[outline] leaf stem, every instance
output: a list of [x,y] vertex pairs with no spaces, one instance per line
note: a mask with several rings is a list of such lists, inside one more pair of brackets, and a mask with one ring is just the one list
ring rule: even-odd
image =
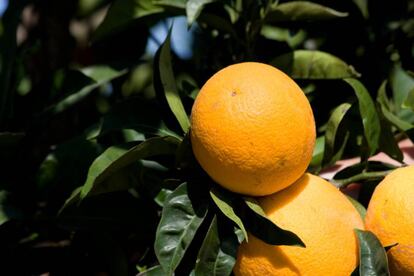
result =
[[365,172],[360,173],[348,178],[344,179],[333,179],[331,180],[337,188],[344,188],[349,185],[349,184],[366,180],[378,180],[383,178],[391,172],[394,170],[385,170],[385,171]]

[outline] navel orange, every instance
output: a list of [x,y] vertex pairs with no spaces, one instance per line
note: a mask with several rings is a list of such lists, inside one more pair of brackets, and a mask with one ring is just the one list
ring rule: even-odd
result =
[[279,70],[266,64],[251,62],[247,62],[229,66],[219,71],[205,83],[195,101],[191,115],[191,139],[193,151],[197,160],[210,177],[224,187],[234,192],[254,196],[268,195],[278,191],[290,185],[304,173],[311,159],[315,140],[315,124],[311,107],[306,97],[298,85],[289,77]]

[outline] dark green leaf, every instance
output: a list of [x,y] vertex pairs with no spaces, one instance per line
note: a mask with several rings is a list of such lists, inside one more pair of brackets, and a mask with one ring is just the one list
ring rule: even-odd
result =
[[337,18],[346,17],[349,13],[340,12],[325,6],[315,3],[307,1],[293,1],[284,3],[277,5],[268,13],[266,17],[266,21],[271,22],[278,22],[285,21],[289,22],[296,21],[306,22],[313,21],[317,21],[333,19]]
[[144,198],[138,198],[134,196],[128,191],[119,191],[111,193],[101,194],[89,197],[80,204],[69,204],[59,215],[57,223],[61,226],[68,230],[78,230],[80,229],[90,231],[95,230],[99,231],[108,230],[132,230],[142,246],[151,247],[154,239],[156,227],[158,220],[158,208],[151,204]]
[[[179,143],[179,139],[169,136],[165,137],[156,137],[147,140],[138,145],[129,144],[118,146],[113,146],[109,148],[98,157],[92,164],[89,169],[87,179],[81,190],[80,198],[82,199],[88,195],[92,190],[100,188],[95,186],[97,186],[116,172],[129,165],[141,159],[142,159],[158,155],[165,155],[174,154]],[[105,187],[109,190],[117,190],[116,187]],[[112,182],[116,185],[116,181]]]
[[273,60],[271,64],[282,69],[290,76],[297,79],[342,79],[352,77],[358,77],[359,73],[355,71],[352,66],[350,66],[340,59],[330,54],[324,52],[311,50],[296,50],[296,51],[280,56]]
[[248,237],[247,232],[243,223],[240,217],[236,214],[235,210],[237,202],[238,199],[233,195],[231,193],[220,190],[216,188],[214,188],[210,191],[210,195],[216,205],[224,215],[236,224],[242,232],[244,237],[246,241],[248,241]]
[[[325,143],[323,160],[323,164],[332,164],[339,160],[342,155],[345,145],[347,141],[347,136],[337,137],[339,127],[341,123],[347,112],[352,105],[348,103],[344,103],[335,108],[330,117],[327,124],[325,134]],[[340,150],[335,155],[335,145],[340,143]],[[339,137],[340,142],[336,141]]]
[[103,21],[96,30],[93,35],[93,40],[99,40],[104,37],[109,35],[121,29],[135,20],[148,16],[161,13],[165,10],[162,7],[155,5],[152,0],[117,0],[112,3]]
[[98,130],[87,138],[92,139],[114,131],[129,130],[134,130],[145,135],[165,136],[166,135],[181,138],[179,135],[168,129],[164,122],[162,121],[158,107],[154,102],[146,100],[142,98],[127,98],[129,99],[118,104],[109,112],[103,117]]
[[389,275],[387,256],[385,251],[383,247],[378,239],[372,232],[355,229],[359,242],[359,247],[360,265],[359,269],[360,275],[366,276]]
[[186,4],[186,12],[188,25],[191,26],[193,23],[197,18],[206,4],[216,1],[217,0],[188,0]]
[[348,78],[343,80],[348,83],[353,89],[358,99],[359,111],[362,119],[362,123],[364,128],[364,132],[369,148],[369,154],[370,156],[374,154],[378,148],[379,144],[380,136],[381,129],[380,122],[374,103],[370,95],[364,85],[360,81],[350,78]]
[[194,271],[196,276],[223,276],[230,275],[236,261],[237,249],[239,245],[236,235],[231,232],[227,233],[219,226],[223,226],[218,221],[217,217],[215,216],[212,221],[210,226],[199,252]]
[[[167,102],[169,107],[177,120],[182,130],[186,133],[190,127],[190,123],[188,117],[186,113],[179,94],[177,88],[173,70],[171,61],[170,44],[171,28],[166,39],[159,49],[156,55],[154,69],[154,83],[156,83],[154,86],[156,90],[162,89],[162,91],[158,91],[158,94],[164,96]],[[155,82],[160,81],[161,86]]]
[[381,126],[381,132],[379,148],[381,151],[385,153],[392,158],[400,162],[404,161],[403,160],[403,154],[400,148],[399,147],[395,137],[392,131],[390,123],[386,120],[381,110],[378,112],[379,114]]
[[44,111],[48,113],[55,114],[64,111],[68,108],[78,103],[87,97],[93,91],[104,84],[125,74],[126,74],[127,70],[123,70],[119,71],[107,66],[101,65],[83,68],[79,71],[94,82],[91,84],[87,85],[78,91],[74,91],[74,93],[68,96],[62,100],[52,106],[48,108]]
[[179,264],[207,213],[208,201],[193,200],[191,192],[187,183],[183,183],[172,193],[168,197],[164,206],[160,222],[157,229],[155,243],[155,252],[160,263],[167,275],[172,275]]
[[346,196],[353,205],[360,215],[363,220],[365,219],[366,213],[367,211],[363,205],[356,200],[350,196]]
[[264,212],[256,200],[252,198],[246,198],[245,202],[247,206],[246,215],[243,221],[245,222],[248,230],[255,236],[265,242],[272,245],[289,245],[294,246],[307,247],[303,242],[297,235],[290,231],[282,229],[276,225],[266,217]]

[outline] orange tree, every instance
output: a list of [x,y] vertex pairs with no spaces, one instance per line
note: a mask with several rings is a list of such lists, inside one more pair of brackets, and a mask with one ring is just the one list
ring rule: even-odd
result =
[[[390,164],[370,161],[369,157],[381,151],[403,165],[403,156],[396,142],[403,138],[413,139],[414,110],[413,43],[414,31],[412,18],[414,7],[411,0],[376,4],[363,0],[332,3],[327,1],[217,0],[121,0],[37,1],[9,1],[0,23],[0,129],[1,163],[0,230],[2,270],[19,275],[45,273],[133,275],[231,275],[238,247],[249,231],[268,244],[304,246],[299,236],[276,225],[267,218],[257,201],[219,188],[200,167],[194,158],[188,136],[190,110],[199,89],[211,75],[228,65],[244,61],[256,61],[276,66],[298,82],[311,103],[317,125],[317,138],[309,171],[316,174],[343,158],[359,156],[362,161],[337,173],[332,182],[341,189],[354,182],[362,183],[358,201],[351,200],[363,216],[377,182],[396,167]],[[388,271],[385,250],[371,232],[359,231],[360,266],[354,271],[355,275],[384,275]],[[193,32],[191,58],[180,58],[171,48],[171,31],[176,24],[166,19],[182,15]],[[162,42],[154,36],[153,27],[163,21],[168,34]],[[145,50],[149,40],[160,44],[153,58]]]

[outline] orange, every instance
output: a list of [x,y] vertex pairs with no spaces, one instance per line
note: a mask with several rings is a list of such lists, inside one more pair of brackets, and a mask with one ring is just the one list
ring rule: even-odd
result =
[[221,70],[214,75],[205,83],[195,101],[191,115],[191,139],[193,151],[197,160],[210,177],[218,183],[229,190],[246,195],[257,196],[269,195],[286,187],[298,179],[305,171],[311,159],[315,140],[315,124],[311,107],[306,97],[298,85],[289,77],[278,69],[263,63],[247,62],[229,66]]
[[399,244],[388,251],[389,266],[391,275],[414,275],[414,166],[403,167],[396,169],[382,180],[375,190],[369,204],[365,221],[366,228],[376,234],[384,246],[388,246],[397,243]]
[[293,184],[280,192],[259,199],[259,202],[269,219],[282,228],[292,231],[300,237],[305,244],[306,248],[291,246],[277,246],[269,245],[249,234],[248,243],[243,242],[238,251],[237,261],[234,270],[236,276],[241,275],[245,276],[254,275],[260,276],[265,275],[321,275],[349,276],[358,265],[358,241],[353,229],[364,229],[363,222],[358,212],[346,197],[330,183],[319,177],[310,174],[306,174]]

